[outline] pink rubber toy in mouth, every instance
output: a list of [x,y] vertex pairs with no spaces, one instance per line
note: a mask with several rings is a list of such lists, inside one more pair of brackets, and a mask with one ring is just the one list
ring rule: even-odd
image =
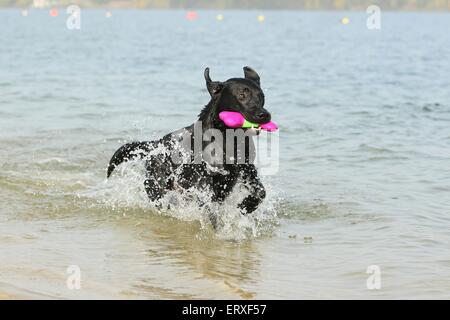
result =
[[219,113],[219,117],[228,127],[233,128],[260,128],[265,131],[272,132],[276,131],[278,128],[277,124],[271,121],[267,123],[263,124],[258,124],[247,121],[241,113],[228,111],[224,111]]
[[270,132],[274,132],[278,130],[278,128],[277,124],[271,121],[270,122],[263,124],[260,125],[260,128],[263,130]]

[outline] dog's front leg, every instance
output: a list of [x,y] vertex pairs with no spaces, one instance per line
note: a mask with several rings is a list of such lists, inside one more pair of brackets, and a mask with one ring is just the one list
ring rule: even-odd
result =
[[156,202],[159,206],[161,205],[157,202],[166,194],[168,186],[168,179],[167,174],[168,170],[168,164],[165,160],[163,155],[152,155],[146,162],[147,178],[144,182],[145,189],[149,198],[152,202]]
[[241,172],[242,172],[242,178],[244,183],[249,189],[250,195],[245,198],[237,207],[241,210],[243,214],[247,214],[252,212],[256,210],[259,205],[264,199],[266,195],[266,191],[257,174],[257,170],[255,166],[251,164],[243,165]]

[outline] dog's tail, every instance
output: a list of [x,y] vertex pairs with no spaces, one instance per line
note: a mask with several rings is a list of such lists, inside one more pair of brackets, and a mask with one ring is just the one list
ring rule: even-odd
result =
[[119,148],[114,154],[111,159],[107,171],[107,178],[109,178],[112,173],[117,166],[124,162],[131,160],[140,158],[141,159],[147,154],[151,151],[153,144],[150,142],[142,142],[136,141],[138,142],[134,142],[128,143]]

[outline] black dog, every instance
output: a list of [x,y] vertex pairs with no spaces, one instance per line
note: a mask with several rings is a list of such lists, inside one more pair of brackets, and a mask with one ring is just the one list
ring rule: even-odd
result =
[[[110,161],[107,173],[108,179],[116,167],[123,162],[138,158],[145,158],[147,174],[145,188],[151,201],[158,202],[170,190],[178,190],[182,192],[193,187],[202,190],[206,190],[212,193],[212,200],[220,203],[228,196],[239,179],[247,186],[249,194],[238,206],[243,214],[254,212],[267,194],[257,174],[257,170],[253,162],[255,157],[254,151],[255,147],[251,135],[255,133],[255,129],[230,129],[219,119],[219,112],[224,111],[231,111],[240,112],[248,121],[259,124],[263,124],[271,121],[271,115],[264,107],[264,95],[261,89],[259,75],[249,67],[244,67],[245,78],[233,78],[223,82],[212,81],[209,75],[209,68],[205,69],[206,86],[211,96],[210,102],[204,107],[199,116],[199,122],[167,135],[160,140],[143,142],[134,142],[126,144],[117,150]],[[230,131],[235,132],[240,131],[245,133],[244,142],[246,146],[242,149],[235,143],[239,140],[237,136],[231,137],[231,141],[225,138]],[[212,142],[214,146],[214,154],[205,157],[205,151]],[[211,137],[207,134],[212,128],[223,135]],[[205,135],[207,140],[213,140],[209,145],[205,140]],[[192,145],[201,147],[196,149]],[[184,144],[180,143],[184,138]]]

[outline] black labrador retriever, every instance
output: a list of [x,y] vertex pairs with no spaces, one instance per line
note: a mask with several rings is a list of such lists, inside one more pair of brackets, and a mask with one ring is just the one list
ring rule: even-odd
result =
[[[211,100],[204,108],[199,115],[199,121],[187,127],[168,134],[161,139],[155,141],[133,142],[124,145],[116,151],[110,161],[107,173],[108,179],[117,166],[126,161],[138,158],[145,159],[146,172],[145,188],[150,200],[158,204],[160,199],[170,190],[178,190],[182,192],[191,188],[209,191],[212,195],[211,200],[220,203],[230,194],[233,188],[240,179],[249,192],[247,196],[237,206],[243,214],[252,213],[266,196],[265,188],[258,177],[257,170],[254,164],[255,154],[255,148],[252,136],[260,132],[252,128],[248,129],[230,129],[219,118],[219,113],[223,111],[232,111],[241,113],[248,121],[259,124],[263,124],[271,121],[271,115],[264,107],[265,100],[263,92],[260,86],[260,77],[255,71],[248,67],[244,67],[245,78],[233,78],[224,82],[212,81],[209,75],[209,68],[206,68],[204,73],[207,89],[211,96]],[[213,225],[215,220],[211,218]]]

